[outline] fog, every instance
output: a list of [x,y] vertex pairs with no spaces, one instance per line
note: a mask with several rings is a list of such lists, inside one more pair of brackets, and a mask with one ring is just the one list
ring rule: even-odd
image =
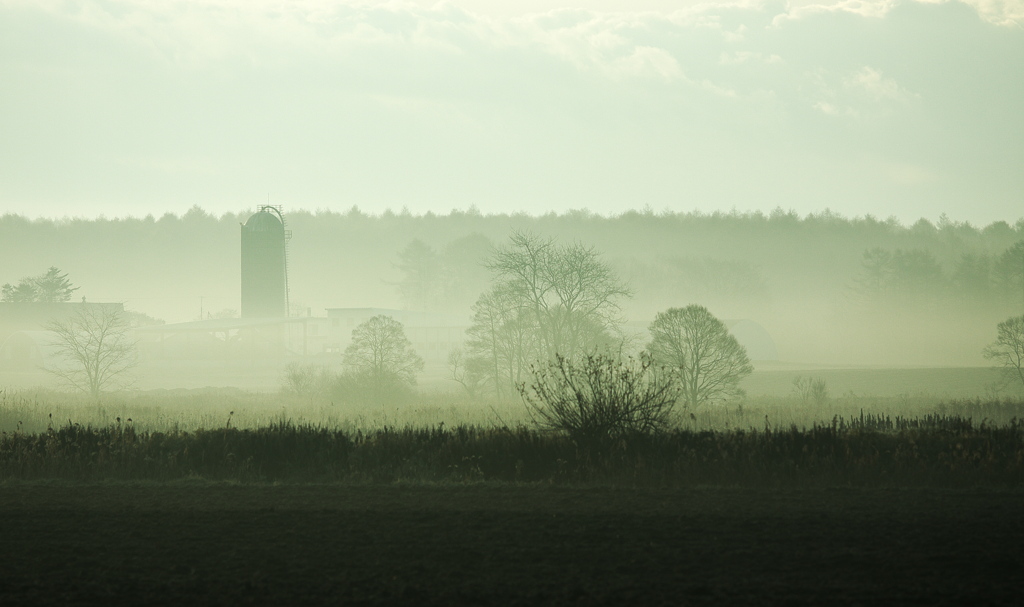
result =
[[1024,0],[0,0],[0,605],[463,605],[1015,604],[1020,603],[1024,436]]
[[[880,394],[917,393],[968,396],[994,390],[982,350],[995,339],[996,325],[1024,308],[1020,244],[1024,239],[1024,221],[976,226],[944,217],[936,224],[923,219],[910,225],[867,217],[848,218],[829,212],[802,216],[779,209],[770,213],[682,213],[637,211],[607,217],[583,211],[535,216],[456,211],[445,214],[334,212],[283,208],[287,240],[287,314],[280,307],[286,342],[276,350],[244,347],[238,323],[249,323],[242,299],[242,227],[259,209],[215,216],[197,207],[179,216],[47,220],[8,215],[0,219],[0,254],[6,260],[0,282],[12,285],[56,266],[75,287],[71,302],[120,303],[132,314],[139,355],[133,386],[140,389],[233,386],[264,391],[281,388],[286,364],[323,366],[340,371],[353,328],[377,313],[398,319],[425,366],[414,375],[420,391],[448,393],[462,391],[452,378],[451,351],[464,349],[476,304],[496,279],[488,265],[516,233],[588,250],[630,294],[618,298],[614,326],[628,354],[637,355],[650,338],[646,328],[659,312],[698,303],[730,326],[757,369],[745,382],[749,394],[787,394],[792,376],[829,372],[834,393]],[[40,360],[20,360],[13,345],[7,348],[2,381],[11,387],[56,386]],[[930,387],[913,378],[913,368],[979,368],[980,374],[954,381],[932,375]],[[43,320],[17,320],[8,313],[2,342],[19,332],[43,330]],[[908,371],[904,383],[891,373],[895,368]],[[864,381],[872,368],[878,381]]]
[[[53,268],[69,281],[68,298],[42,301],[11,292],[0,340],[5,349],[3,385],[55,387],[48,323],[58,318],[27,303],[116,303],[129,312],[139,356],[130,385],[140,390],[229,386],[267,391],[281,388],[286,365],[341,371],[354,328],[380,313],[398,322],[424,365],[413,373],[418,391],[471,393],[458,364],[481,364],[480,323],[489,311],[501,313],[505,330],[515,329],[506,280],[487,267],[518,233],[593,257],[615,294],[590,311],[549,321],[591,325],[568,340],[638,356],[650,340],[648,326],[660,313],[693,305],[706,307],[746,349],[756,372],[743,380],[749,395],[785,393],[798,374],[850,372],[831,379],[833,393],[902,393],[899,381],[862,382],[868,369],[977,368],[973,380],[932,383],[936,396],[1006,391],[982,379],[997,326],[1024,306],[1015,246],[1024,238],[1020,216],[1024,38],[1020,2],[692,2],[577,0],[555,3],[371,1],[33,2],[0,2],[0,134],[1,283],[26,288]],[[288,235],[278,261],[245,263],[242,227],[263,203],[281,210]],[[517,370],[537,358],[534,345],[514,348]],[[531,329],[549,351],[567,336]],[[253,341],[257,332],[274,333],[274,346]],[[535,297],[533,316],[549,303]]]

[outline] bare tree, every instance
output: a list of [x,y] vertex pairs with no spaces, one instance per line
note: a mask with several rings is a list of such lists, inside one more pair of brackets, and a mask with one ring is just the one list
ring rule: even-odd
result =
[[729,332],[726,326],[703,306],[691,305],[684,308],[673,308],[658,314],[649,327],[652,338],[647,350],[655,362],[673,370],[682,387],[682,394],[687,406],[692,408],[707,403],[734,398],[742,394],[738,386],[739,382],[753,371],[745,350]]
[[986,347],[983,352],[984,356],[999,363],[1004,372],[1005,379],[1010,383],[1019,380],[1024,388],[1024,315],[1012,317],[997,325],[997,340]]
[[110,305],[83,305],[69,318],[51,321],[45,328],[55,334],[54,347],[63,364],[46,369],[61,379],[71,388],[83,391],[97,401],[103,391],[112,387],[124,387],[129,383],[126,373],[137,364],[136,344],[131,337],[131,326],[128,316],[116,306]]
[[544,239],[520,232],[513,232],[510,246],[498,250],[488,266],[499,284],[505,284],[518,300],[520,305],[534,317],[542,350],[549,358],[558,354],[569,358],[593,348],[595,339],[614,328],[618,322],[621,309],[617,301],[632,294],[620,283],[609,266],[600,260],[594,248],[581,245],[558,246],[553,239]]
[[511,236],[509,246],[497,250],[487,266],[492,274],[492,288],[481,296],[474,306],[473,324],[468,332],[470,357],[487,361],[488,374],[497,394],[520,384],[531,364],[548,362],[560,356],[571,359],[615,343],[620,310],[619,300],[632,294],[617,279],[609,266],[601,260],[593,248],[580,245],[559,246],[554,241],[515,231]]
[[801,399],[805,403],[813,402],[815,405],[822,406],[828,402],[829,398],[829,392],[826,380],[822,378],[816,378],[810,377],[798,376],[793,379],[793,390]]
[[492,386],[498,398],[521,382],[530,365],[539,355],[537,327],[533,317],[514,292],[505,285],[498,285],[482,295],[473,308],[474,313],[472,326],[467,330],[468,340],[469,360],[478,361],[478,367]]
[[344,362],[354,372],[367,378],[379,394],[391,385],[413,386],[416,382],[416,374],[423,369],[424,363],[412,348],[401,323],[386,315],[377,315],[360,324],[352,331],[352,342],[344,352]]
[[476,397],[486,380],[486,361],[466,356],[461,348],[455,348],[449,351],[448,360],[449,378],[463,386],[470,397]]

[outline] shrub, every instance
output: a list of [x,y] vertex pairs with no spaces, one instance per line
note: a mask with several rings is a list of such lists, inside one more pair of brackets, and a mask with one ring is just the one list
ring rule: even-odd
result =
[[821,378],[817,378],[798,376],[793,379],[793,390],[801,399],[805,403],[813,402],[816,406],[822,406],[828,403],[829,399],[829,392],[826,381]]
[[543,427],[567,433],[579,446],[602,447],[614,440],[652,433],[667,428],[672,409],[680,394],[680,388],[667,373],[658,373],[649,358],[623,360],[606,355],[590,355],[575,361],[559,355],[545,367],[530,367],[534,380],[529,386],[520,385],[520,391],[535,421]]
[[310,398],[322,397],[328,393],[332,385],[336,380],[336,375],[327,368],[319,365],[308,365],[295,362],[291,362],[285,367],[284,376],[284,389],[301,397]]
[[331,400],[340,404],[353,405],[398,405],[407,404],[413,401],[415,392],[410,384],[397,374],[385,373],[374,373],[370,371],[347,371],[335,377],[330,388],[330,394]]

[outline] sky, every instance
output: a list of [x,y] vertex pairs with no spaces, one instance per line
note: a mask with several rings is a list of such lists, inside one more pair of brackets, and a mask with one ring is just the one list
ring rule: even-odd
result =
[[755,0],[484,0],[392,2],[225,0],[0,0],[0,212],[34,217],[159,215],[199,206],[213,213],[241,211],[269,201],[289,209],[436,212],[474,208],[484,213],[589,210],[610,216],[630,210],[835,212],[847,216],[895,217],[906,223],[942,216],[979,225],[1024,218],[1024,0],[916,1],[864,0],[779,2]]

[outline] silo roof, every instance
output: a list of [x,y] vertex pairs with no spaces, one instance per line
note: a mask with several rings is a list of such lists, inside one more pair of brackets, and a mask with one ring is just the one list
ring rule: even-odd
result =
[[276,214],[265,210],[256,213],[249,217],[243,226],[250,231],[283,231],[283,224]]

